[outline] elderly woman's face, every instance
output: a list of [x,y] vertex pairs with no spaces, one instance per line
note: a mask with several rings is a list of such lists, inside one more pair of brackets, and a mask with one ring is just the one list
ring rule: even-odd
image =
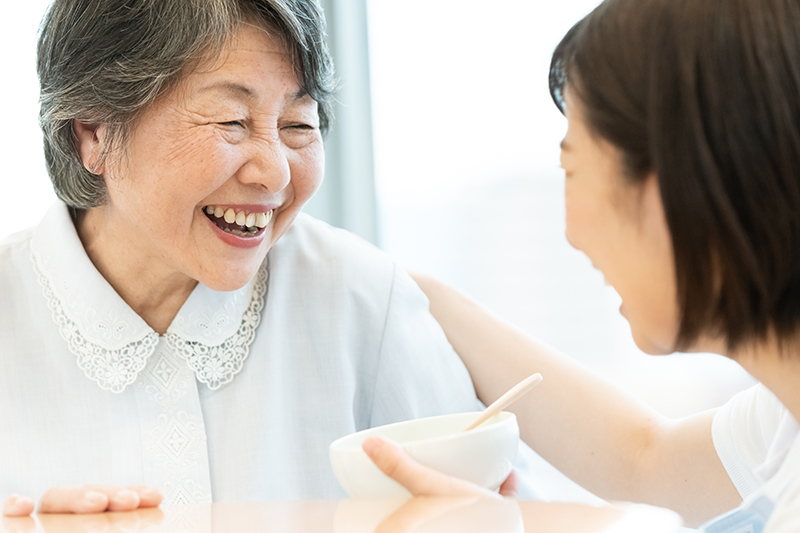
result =
[[[187,75],[176,90],[162,98],[141,117],[121,157],[110,157],[102,170],[109,190],[109,203],[93,210],[93,218],[125,243],[128,256],[135,261],[147,261],[151,268],[168,275],[183,274],[216,290],[234,290],[252,278],[271,246],[286,231],[304,203],[312,196],[322,180],[324,158],[316,102],[300,90],[287,50],[260,29],[245,25],[230,41],[219,59]],[[83,162],[91,164],[92,152],[82,145]]]

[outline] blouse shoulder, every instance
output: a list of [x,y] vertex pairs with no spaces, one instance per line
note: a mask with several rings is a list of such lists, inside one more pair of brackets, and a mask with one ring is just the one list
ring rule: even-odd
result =
[[390,284],[396,267],[387,254],[364,239],[348,231],[330,225],[301,212],[286,234],[279,239],[269,254],[270,273],[280,272],[283,266],[291,265],[294,272],[304,274],[310,282],[366,283],[372,280]]
[[30,243],[34,229],[26,229],[7,236],[0,240],[0,279],[13,283],[17,280],[20,269],[25,268],[29,270],[31,265],[30,260]]
[[19,250],[28,248],[33,232],[33,228],[29,228],[11,234],[0,239],[0,254],[4,257]]

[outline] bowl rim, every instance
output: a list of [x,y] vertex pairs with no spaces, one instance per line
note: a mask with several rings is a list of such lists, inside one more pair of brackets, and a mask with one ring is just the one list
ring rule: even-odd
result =
[[[330,451],[340,451],[347,452],[351,451],[364,453],[360,445],[354,446],[345,446],[343,443],[360,435],[368,435],[381,429],[390,428],[406,425],[424,420],[431,420],[469,414],[479,415],[482,411],[475,411],[473,412],[453,413],[420,418],[387,424],[366,429],[340,437],[332,442],[329,446]],[[503,425],[516,424],[516,415],[508,411],[501,411],[494,416],[502,418],[494,423],[486,425],[482,425],[468,432],[451,433],[440,436],[401,442],[396,443],[402,447],[405,448],[422,444],[428,444],[448,440],[466,433],[477,435],[490,431],[492,428]],[[382,437],[391,440],[387,437]]]

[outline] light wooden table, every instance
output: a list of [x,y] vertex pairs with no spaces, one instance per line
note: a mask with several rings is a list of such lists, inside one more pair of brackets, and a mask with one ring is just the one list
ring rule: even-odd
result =
[[682,520],[674,513],[663,509],[637,505],[598,507],[571,503],[521,502],[466,498],[417,498],[410,500],[318,500],[283,502],[225,503],[200,506],[166,507],[121,513],[107,513],[95,515],[36,515],[24,518],[3,517],[0,533],[121,533],[125,532],[260,533],[452,533],[520,533],[524,532],[547,533],[677,533]]

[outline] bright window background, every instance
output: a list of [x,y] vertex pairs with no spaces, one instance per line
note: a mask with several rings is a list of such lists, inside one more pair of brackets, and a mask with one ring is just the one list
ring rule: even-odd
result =
[[567,124],[552,102],[546,82],[551,52],[568,29],[599,2],[595,0],[565,0],[557,3],[522,0],[497,0],[490,4],[473,0],[370,0],[369,5],[376,169],[384,248],[405,267],[431,273],[459,287],[524,330],[580,360],[669,416],[680,416],[719,405],[754,381],[736,364],[719,356],[702,354],[650,357],[637,350],[626,322],[619,314],[620,299],[582,253],[570,248],[564,237],[563,177],[558,165],[558,146]]
[[0,159],[3,163],[0,173],[0,201],[3,207],[3,222],[0,226],[0,239],[7,235],[36,224],[55,198],[45,168],[41,145],[41,133],[38,127],[38,85],[35,68],[35,51],[38,26],[49,0],[27,0],[23,2],[14,2],[4,6],[4,16],[0,18],[0,58],[3,66],[2,103],[2,126],[0,130]]

